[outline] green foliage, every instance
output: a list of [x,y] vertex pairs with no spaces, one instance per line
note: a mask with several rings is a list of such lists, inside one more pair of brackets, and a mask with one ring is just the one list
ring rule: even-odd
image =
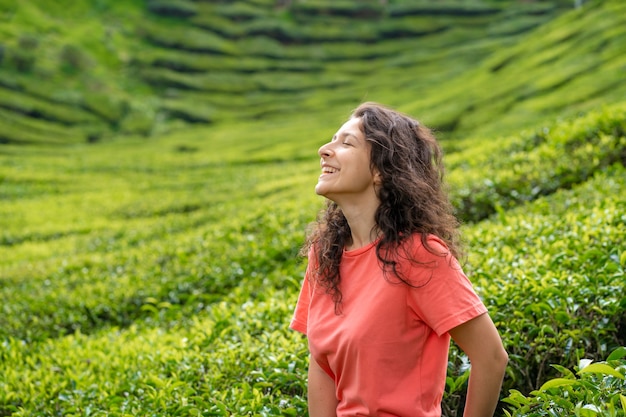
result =
[[[563,190],[511,210],[503,211],[488,220],[466,227],[465,232],[471,252],[465,268],[482,297],[502,335],[510,359],[504,384],[505,392],[511,389],[527,392],[537,389],[555,374],[548,364],[573,367],[584,357],[599,360],[622,343],[626,322],[623,312],[626,305],[626,268],[622,260],[626,251],[625,207],[624,192],[626,173],[622,165],[617,165],[570,190]],[[447,394],[450,404],[462,404],[468,359],[454,348],[451,354]]]
[[[5,415],[108,414],[144,415],[153,413],[295,415],[305,414],[306,341],[287,328],[304,268],[297,255],[307,225],[322,202],[310,190],[318,173],[314,143],[290,140],[295,137],[329,138],[333,127],[304,122],[308,119],[270,119],[237,124],[217,124],[211,129],[195,129],[145,140],[102,142],[95,147],[78,146],[62,150],[4,145],[0,154],[0,231],[0,296],[3,300],[0,318],[0,375],[0,409]],[[504,389],[530,393],[555,376],[548,363],[573,368],[583,356],[598,360],[619,345],[624,329],[626,238],[624,228],[626,173],[620,163],[597,170],[581,183],[494,214],[490,219],[464,226],[470,254],[465,267],[498,326],[511,357]],[[467,359],[452,346],[444,405],[445,415],[453,417],[463,405],[467,379]],[[619,109],[614,107],[552,126],[551,132],[572,132],[572,125],[605,132]],[[486,144],[476,139],[476,149],[467,144],[453,160],[469,159]],[[509,149],[524,142],[525,134],[509,139]],[[548,158],[542,170],[554,163]]]
[[166,25],[159,21],[152,22],[147,20],[142,22],[139,27],[139,31],[148,41],[160,46],[193,51],[200,52],[223,54],[234,54],[236,51],[230,42],[220,37],[209,32],[184,25]]
[[[623,77],[624,3],[619,1],[589,2],[580,10],[562,14],[564,2],[430,2],[426,1],[306,2],[76,1],[69,3],[0,1],[0,28],[4,53],[0,68],[0,416],[260,415],[306,415],[307,340],[287,329],[305,266],[298,254],[307,226],[323,203],[311,190],[319,171],[316,152],[360,100],[379,100],[413,114],[437,130],[445,149],[451,196],[462,217],[469,255],[463,266],[491,312],[510,357],[499,416],[578,415],[624,416],[624,364],[626,237],[626,138]],[[468,359],[452,345],[443,408],[446,417],[460,416],[470,369]]]
[[353,2],[342,0],[334,1],[314,0],[305,2],[294,2],[289,9],[294,16],[304,18],[312,15],[327,16],[327,15],[352,16],[363,17],[368,19],[381,17],[385,11],[382,2],[370,1]]
[[[3,159],[1,198],[14,201],[1,209],[3,240],[1,250],[2,299],[13,300],[2,305],[0,410],[7,415],[104,414],[146,415],[151,413],[221,415],[253,413],[259,415],[303,415],[305,408],[306,344],[299,335],[286,329],[302,271],[296,255],[305,225],[313,213],[289,202],[299,193],[298,176],[301,164],[237,164],[243,155],[239,149],[224,149],[232,140],[232,129],[227,128],[222,143],[216,135],[210,144],[195,135],[156,140],[152,148],[139,140],[133,152],[127,143],[100,144],[98,153],[88,147],[67,150],[50,165],[50,153]],[[16,207],[22,207],[23,219],[14,216]],[[42,205],[48,209],[43,217],[36,209]],[[266,209],[281,204],[281,213]],[[30,170],[30,166],[49,167],[45,170]]]
[[[480,122],[498,115],[503,119],[511,116],[511,99],[528,103],[524,110],[540,123],[548,108],[564,108],[575,95],[578,111],[597,105],[599,90],[619,96],[621,73],[621,55],[602,47],[601,64],[595,65],[598,48],[585,48],[575,53],[573,62],[564,55],[531,67],[553,81],[536,89],[515,85],[519,93],[509,97],[501,92],[512,84],[508,68],[493,75],[487,67],[488,91],[501,91],[481,104],[475,102],[475,94],[465,93],[469,84],[484,92],[485,67],[476,64],[489,55],[501,59],[498,50],[528,43],[520,39],[542,24],[550,26],[553,19],[571,7],[570,2],[533,3],[515,2],[444,2],[433,5],[428,2],[375,1],[361,2],[240,2],[148,1],[110,2],[78,0],[69,5],[38,1],[8,3],[0,25],[3,35],[1,70],[27,79],[29,84],[54,83],[75,94],[84,90],[111,97],[111,103],[126,103],[122,108],[142,108],[146,115],[120,113],[117,105],[101,104],[90,106],[93,100],[77,98],[67,103],[81,111],[85,103],[104,122],[90,127],[83,136],[87,142],[117,135],[152,134],[192,124],[236,119],[241,114],[257,117],[280,112],[282,108],[259,109],[259,103],[298,102],[298,111],[316,113],[332,108],[341,113],[365,98],[402,105],[440,131],[468,133],[470,129],[481,129]],[[585,25],[574,26],[589,45],[601,43],[618,45],[622,36],[619,3],[615,0],[591,11]],[[219,111],[210,115],[204,110],[192,113],[193,102],[184,103],[186,89],[217,92],[243,104],[221,108],[216,99],[207,102],[206,108],[219,107]],[[36,95],[52,105],[59,102],[58,94],[47,90]],[[19,138],[12,134],[11,143],[34,143],[32,131]],[[547,90],[556,92],[547,108],[537,98]],[[601,86],[588,79],[594,69],[604,71]],[[507,131],[519,129],[514,114]],[[256,98],[249,103],[240,96],[250,93]],[[28,88],[20,88],[16,94],[28,94]],[[530,42],[542,44],[543,37]],[[518,57],[535,51],[515,53]],[[551,50],[540,45],[538,50]]]
[[37,57],[37,50],[39,43],[36,37],[31,35],[22,35],[18,40],[16,45],[8,48],[4,53],[5,57],[3,59],[9,67],[12,67],[16,70],[22,72],[29,72],[33,70]]
[[[286,318],[276,310],[287,311],[280,293],[270,293],[273,302],[259,300],[242,304],[225,302],[214,305],[202,320],[192,319],[170,330],[133,326],[127,329],[113,329],[90,337],[77,333],[67,338],[55,340],[27,349],[23,341],[6,338],[0,347],[1,368],[4,377],[0,384],[0,411],[4,415],[23,416],[74,415],[88,413],[92,415],[147,415],[151,414],[224,416],[229,415],[301,415],[305,412],[304,387],[306,347],[295,333],[286,334],[278,328]],[[23,367],[5,367],[9,364],[24,363]]]
[[113,96],[96,92],[84,92],[83,97],[83,106],[112,124],[117,123],[124,118],[128,110],[128,103],[126,100]]
[[85,141],[85,135],[81,130],[66,126],[53,122],[35,119],[1,109],[0,110],[0,119],[5,126],[0,132],[0,143],[36,144],[43,145],[48,145],[52,144],[65,145],[69,143],[79,143]]
[[584,181],[596,172],[618,162],[624,162],[626,155],[626,107],[619,105],[592,112],[574,120],[499,141],[485,138],[483,146],[474,148],[475,152],[460,152],[449,159],[453,169],[450,179],[453,190],[453,200],[461,218],[467,221],[480,220],[500,210],[507,209],[543,195],[548,195],[561,188],[567,188]]
[[166,16],[171,16],[187,18],[196,15],[198,11],[196,4],[192,1],[180,0],[173,1],[169,0],[165,1],[161,0],[149,0],[147,3],[147,8],[150,12]]
[[524,396],[520,391],[512,390],[510,395],[503,400],[512,406],[505,414],[510,417],[568,415],[595,417],[599,416],[614,417],[626,415],[626,380],[624,374],[626,370],[626,347],[620,347],[610,354],[605,362],[592,363],[588,360],[581,360],[575,375],[571,370],[558,365],[553,366],[562,373],[561,377],[548,380],[537,390],[531,392],[530,396]]
[[53,103],[34,97],[21,94],[11,90],[0,87],[0,107],[8,109],[26,115],[35,116],[44,120],[55,121],[67,125],[72,125],[92,123],[97,123],[98,119],[89,113],[58,103]]
[[74,45],[68,44],[62,47],[59,58],[61,62],[61,66],[64,71],[71,74],[85,70],[93,65],[88,56],[78,47]]
[[[621,101],[625,93],[622,83],[616,83],[615,70],[625,64],[626,56],[623,52],[623,46],[626,39],[626,2],[588,2],[585,7],[563,14],[524,37],[524,41],[517,42],[500,49],[459,76],[447,81],[444,89],[438,88],[437,92],[413,99],[414,104],[406,107],[412,114],[421,114],[431,120],[430,124],[442,129],[453,130],[464,135],[469,131],[472,135],[499,136],[508,129],[528,127],[529,120],[544,119],[547,115],[574,116],[586,107],[586,103],[594,102],[593,107],[612,101]],[[602,30],[587,31],[595,21],[603,21]],[[502,21],[493,28],[500,31]]]
[[191,104],[188,101],[184,100],[171,99],[171,100],[164,101],[162,108],[165,111],[171,116],[193,123],[210,123],[214,118],[216,113],[216,109],[209,105],[203,105],[199,103]]
[[486,4],[481,2],[471,1],[452,1],[448,0],[440,3],[436,6],[429,2],[420,1],[414,2],[399,2],[390,7],[390,13],[395,16],[416,15],[431,13],[455,15],[477,15],[498,13],[499,9],[496,4]]

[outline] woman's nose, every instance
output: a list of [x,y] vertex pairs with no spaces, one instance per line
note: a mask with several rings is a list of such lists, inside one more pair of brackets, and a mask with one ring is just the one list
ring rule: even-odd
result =
[[331,155],[331,152],[330,143],[326,143],[319,148],[318,153],[320,156],[321,157],[327,157]]

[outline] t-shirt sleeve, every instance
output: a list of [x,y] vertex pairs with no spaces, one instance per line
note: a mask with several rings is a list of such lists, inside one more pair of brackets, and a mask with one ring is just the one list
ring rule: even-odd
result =
[[289,327],[307,336],[308,313],[310,301],[310,283],[308,278],[306,275],[303,281],[292,319]]
[[292,319],[289,327],[305,335],[307,335],[309,305],[310,305],[311,295],[313,285],[311,281],[312,272],[313,256],[314,253],[312,247],[309,251],[308,257],[309,261],[302,284]]
[[[457,326],[462,324],[487,312],[485,305],[476,293],[457,260],[451,255],[439,255],[431,253],[420,244],[417,249],[415,255],[421,264],[412,265],[409,269],[411,273],[409,278],[415,284],[415,288],[410,288],[408,292],[407,303],[417,316],[436,332],[440,336]],[[431,248],[442,253],[448,252],[442,241],[434,237],[429,237],[429,244]]]

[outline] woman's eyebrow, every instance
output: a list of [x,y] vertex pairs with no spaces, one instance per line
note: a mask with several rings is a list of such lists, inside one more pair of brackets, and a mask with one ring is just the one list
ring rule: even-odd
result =
[[336,134],[332,137],[331,142],[333,142],[340,138],[344,138],[348,136],[352,137],[353,138],[358,141],[359,139],[354,133],[348,132],[342,132],[338,135]]
[[339,135],[344,138],[348,136],[349,136],[355,139],[356,140],[358,140],[358,138],[354,133],[350,132],[343,132]]

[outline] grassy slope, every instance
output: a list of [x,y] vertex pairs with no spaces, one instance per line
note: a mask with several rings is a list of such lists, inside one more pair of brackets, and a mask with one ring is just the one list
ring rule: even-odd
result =
[[[518,99],[512,106],[542,109],[485,129],[462,117],[458,123],[478,132],[464,141],[447,142],[456,195],[485,195],[497,204],[481,213],[500,212],[493,220],[466,226],[472,249],[478,247],[469,267],[496,320],[505,330],[505,342],[514,355],[507,386],[529,390],[547,374],[545,360],[562,360],[569,367],[582,355],[603,355],[610,344],[623,343],[623,273],[625,254],[623,168],[607,166],[624,160],[624,106],[616,106],[570,123],[552,124],[550,114],[569,114],[559,98],[559,88],[525,97],[517,93],[552,73],[545,68],[561,68],[560,48],[573,48],[575,35],[560,33],[568,27],[582,39],[600,39],[608,47],[588,56],[591,60],[601,52],[610,56],[598,84],[572,77],[594,93],[571,109],[575,113],[599,102],[620,100],[619,84],[602,95],[595,85],[611,85],[611,67],[618,75],[622,56],[610,52],[623,46],[621,26],[607,24],[607,34],[591,22],[577,27],[579,14],[608,23],[623,18],[617,2],[606,2],[605,6],[565,15],[541,30],[531,42],[514,45],[449,82],[445,87],[422,86],[431,98],[417,102],[404,88],[414,64],[424,58],[396,56],[388,61],[373,59],[372,64],[389,71],[388,81],[364,74],[362,84],[334,89],[347,95],[323,110],[329,95],[302,95],[306,114],[229,123],[228,118],[209,129],[198,127],[151,139],[125,138],[99,144],[62,147],[3,145],[0,149],[0,294],[2,302],[0,363],[0,415],[36,415],[74,413],[147,415],[153,413],[194,415],[194,408],[212,416],[230,413],[302,414],[306,346],[296,335],[285,330],[303,267],[295,256],[305,228],[321,201],[308,192],[317,175],[315,148],[330,135],[364,93],[421,114],[435,104],[443,116],[425,115],[442,126],[467,111],[448,107],[463,101],[463,86],[476,86],[475,96],[484,91],[506,97],[508,83]],[[529,65],[520,73],[503,64],[503,59],[533,50],[547,52],[546,65]],[[546,189],[517,200],[509,198],[524,178],[536,178]],[[571,285],[550,290],[555,304],[541,304],[535,298],[521,299],[511,282],[524,286],[524,293],[538,297],[559,280]],[[547,127],[496,139],[494,134],[537,123]],[[485,40],[466,49],[485,53],[495,40]],[[570,152],[586,172],[566,170]],[[506,307],[515,296],[524,314]],[[518,210],[515,206],[558,191]],[[578,246],[564,245],[561,236],[568,236]],[[593,289],[594,304],[587,310],[590,294],[585,288]],[[579,333],[570,328],[569,316],[578,323]],[[457,400],[448,388],[447,405]],[[471,207],[483,209],[477,200],[470,200]],[[85,13],[86,8],[65,13]]]

